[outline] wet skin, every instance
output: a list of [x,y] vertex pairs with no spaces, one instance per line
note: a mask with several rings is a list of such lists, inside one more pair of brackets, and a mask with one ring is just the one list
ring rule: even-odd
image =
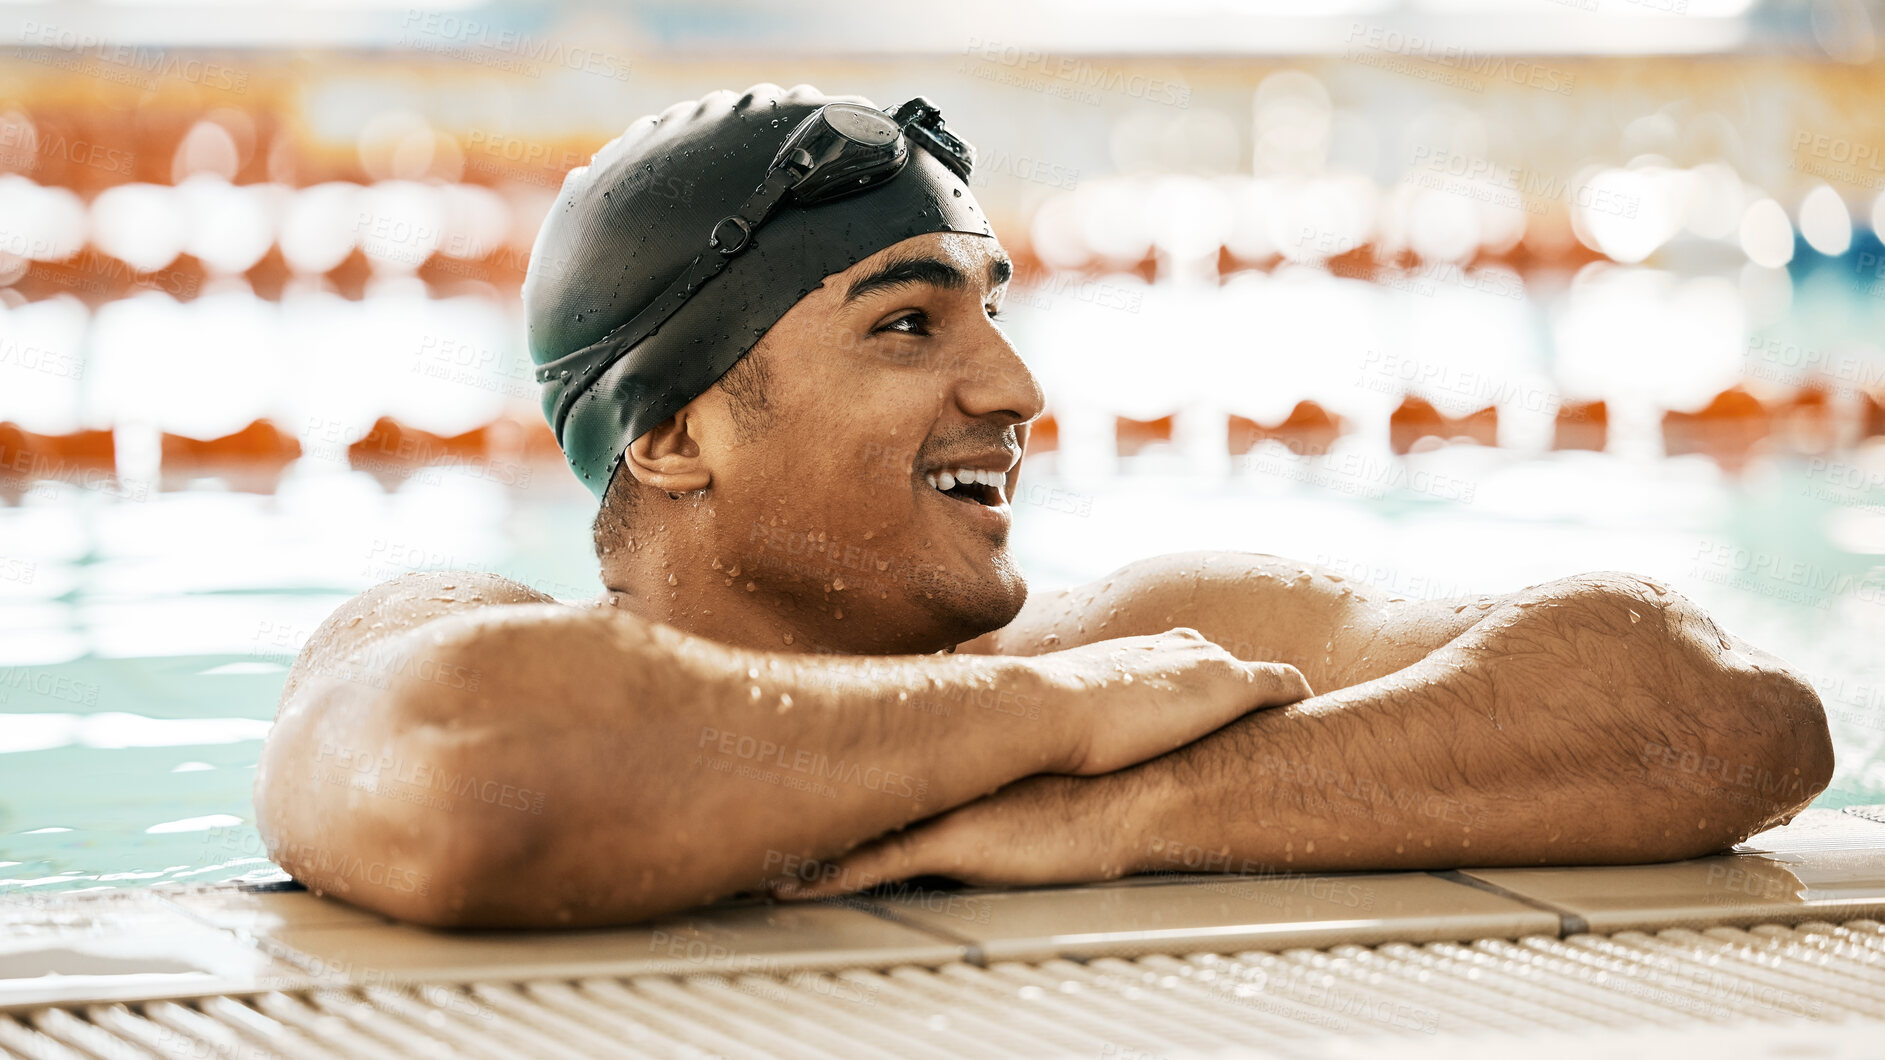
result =
[[1068,882],[1165,869],[1262,872],[1665,860],[1714,851],[1797,811],[1828,783],[1833,755],[1817,696],[1780,661],[1724,632],[1679,594],[1628,573],[1583,574],[1476,601],[1409,601],[1282,558],[1246,553],[1175,554],[1134,563],[1091,585],[1031,597],[1007,547],[1008,505],[1042,393],[995,321],[1008,269],[994,240],[943,233],[905,241],[832,278],[794,307],[750,354],[764,369],[763,408],[745,408],[716,386],[627,450],[622,470],[635,494],[629,530],[601,557],[605,598],[571,606],[490,574],[428,573],[395,578],[343,606],[312,637],[292,671],[256,779],[257,822],[275,860],[314,889],[405,919],[444,926],[622,924],[768,885],[781,894],[821,895],[932,872],[984,883]]

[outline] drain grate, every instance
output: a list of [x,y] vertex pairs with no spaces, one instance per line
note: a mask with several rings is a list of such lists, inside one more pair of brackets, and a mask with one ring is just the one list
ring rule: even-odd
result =
[[58,1007],[0,1016],[0,1055],[41,1058],[486,1057],[909,1057],[1077,1055],[1135,1060],[1252,1048],[1283,1056],[1314,1054],[1334,1036],[1394,1036],[1422,1041],[1461,1032],[1585,1031],[1885,1018],[1885,924],[1862,921],[1594,935],[1177,956],[813,973],[476,983],[468,986],[419,985],[214,997],[191,1001]]

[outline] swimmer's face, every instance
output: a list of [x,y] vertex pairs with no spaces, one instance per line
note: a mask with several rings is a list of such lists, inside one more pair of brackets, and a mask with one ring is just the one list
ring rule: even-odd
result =
[[1002,247],[992,238],[939,232],[904,240],[827,279],[777,321],[753,352],[762,359],[764,408],[733,437],[710,440],[717,556],[742,568],[734,587],[748,581],[827,635],[824,644],[847,651],[934,651],[1008,624],[1025,600],[1026,586],[1009,550],[1010,508],[1029,425],[1044,409],[1041,389],[995,321],[1012,268]]

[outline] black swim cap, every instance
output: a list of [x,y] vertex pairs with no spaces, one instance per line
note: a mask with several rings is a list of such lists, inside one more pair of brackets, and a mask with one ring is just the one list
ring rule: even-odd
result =
[[[870,103],[858,96],[826,96],[806,84],[787,90],[761,83],[740,96],[723,90],[638,120],[583,167],[571,171],[535,242],[523,291],[529,352],[541,366],[592,345],[643,311],[702,254],[717,223],[737,210],[766,178],[775,154],[802,120],[829,102]],[[832,275],[883,249],[917,235],[949,231],[993,237],[993,232],[958,173],[912,139],[908,161],[895,176],[861,193],[809,205],[785,202],[719,275],[705,283],[649,337],[632,347],[573,399],[562,392],[581,378],[548,378],[542,404],[570,466],[600,499],[626,446],[712,386],[798,301]]]

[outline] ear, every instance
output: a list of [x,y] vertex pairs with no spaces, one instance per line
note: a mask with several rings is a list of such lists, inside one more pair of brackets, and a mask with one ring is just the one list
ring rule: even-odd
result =
[[702,426],[702,419],[691,403],[658,426],[634,440],[624,452],[624,466],[638,481],[655,489],[673,493],[690,492],[707,488],[712,482],[712,475],[695,435]]

